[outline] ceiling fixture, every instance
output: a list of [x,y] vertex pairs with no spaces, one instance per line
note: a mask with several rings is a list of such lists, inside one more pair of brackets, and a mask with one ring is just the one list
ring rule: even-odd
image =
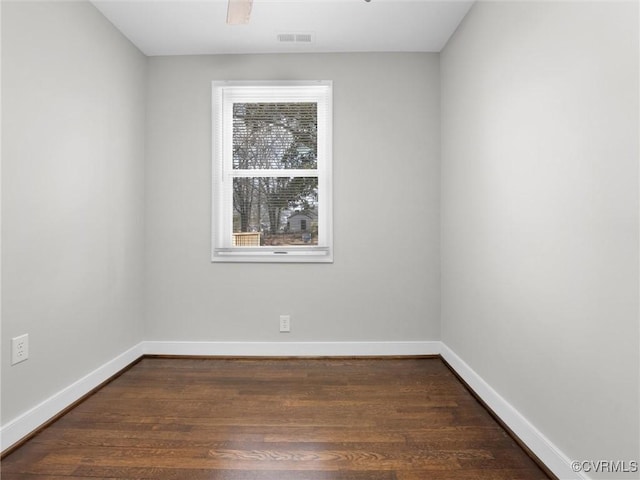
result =
[[253,0],[228,0],[227,24],[232,25],[236,25],[245,24],[249,23],[252,7]]

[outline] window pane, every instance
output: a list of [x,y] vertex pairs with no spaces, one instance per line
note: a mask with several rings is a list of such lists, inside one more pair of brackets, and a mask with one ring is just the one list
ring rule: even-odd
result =
[[317,169],[317,103],[233,103],[233,169]]
[[318,177],[235,177],[233,181],[233,246],[259,246],[318,245]]

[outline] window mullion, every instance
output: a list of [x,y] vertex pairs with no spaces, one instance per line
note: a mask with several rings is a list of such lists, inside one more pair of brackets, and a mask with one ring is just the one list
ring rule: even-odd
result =
[[315,169],[273,169],[269,170],[265,169],[234,169],[227,172],[226,176],[231,178],[246,177],[319,177],[319,170]]

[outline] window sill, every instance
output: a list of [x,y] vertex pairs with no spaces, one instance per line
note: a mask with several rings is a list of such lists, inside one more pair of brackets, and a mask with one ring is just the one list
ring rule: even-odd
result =
[[333,257],[329,247],[299,248],[269,248],[261,247],[257,248],[245,247],[237,247],[235,248],[218,248],[213,251],[212,262],[225,262],[229,263],[233,262],[244,263],[333,263]]

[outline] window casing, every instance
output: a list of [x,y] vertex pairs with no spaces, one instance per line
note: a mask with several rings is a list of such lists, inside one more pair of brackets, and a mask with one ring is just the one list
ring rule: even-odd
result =
[[304,262],[323,263],[332,262],[332,195],[331,174],[332,152],[332,83],[328,81],[296,82],[239,82],[215,81],[212,85],[213,136],[212,183],[212,262]]

